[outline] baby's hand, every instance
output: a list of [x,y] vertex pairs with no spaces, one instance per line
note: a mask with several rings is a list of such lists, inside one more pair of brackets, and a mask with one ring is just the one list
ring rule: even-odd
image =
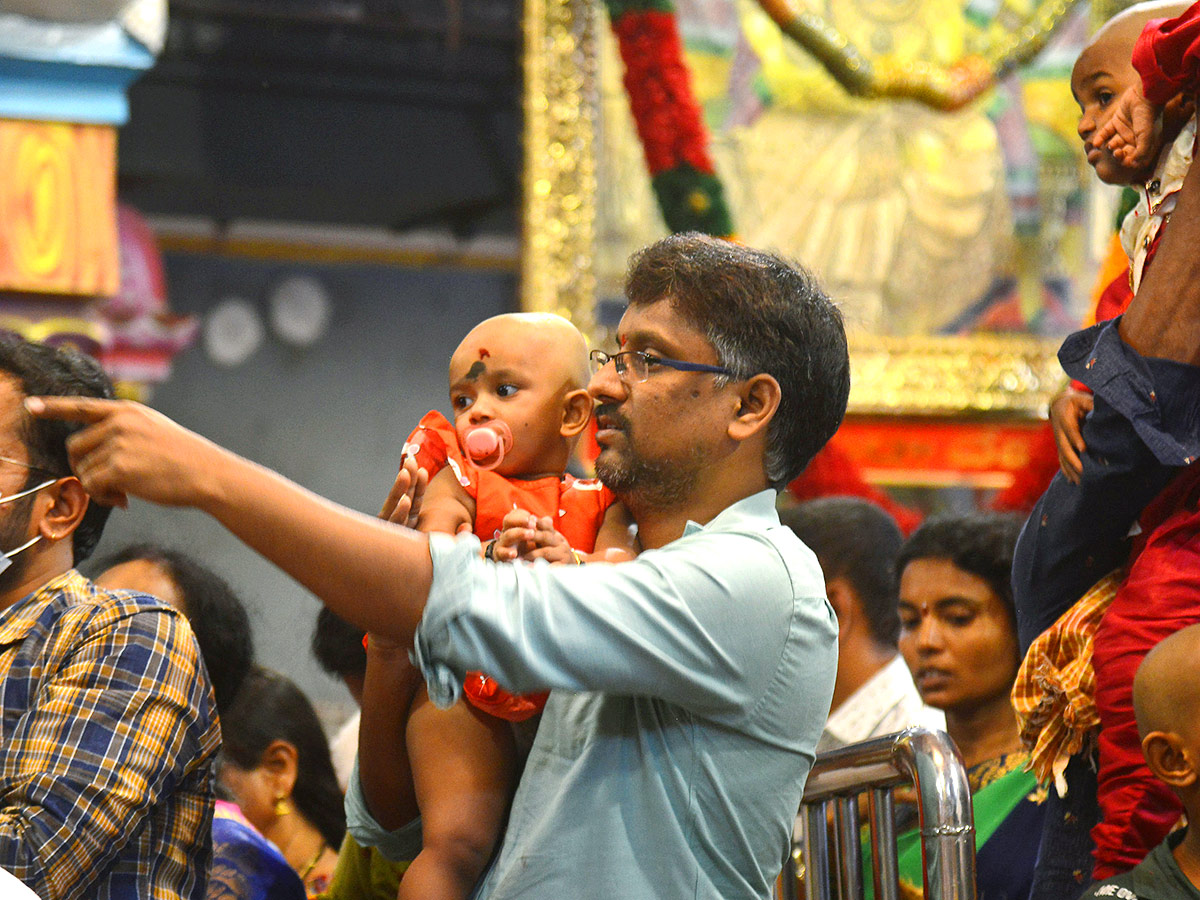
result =
[[1152,162],[1159,125],[1160,109],[1143,96],[1139,79],[1113,102],[1113,110],[1107,122],[1098,128],[1091,138],[1091,145],[1098,148],[1106,147],[1117,161],[1126,167],[1141,168]]
[[387,521],[415,528],[421,508],[423,496],[429,480],[427,470],[418,467],[414,456],[406,456],[403,460],[392,488],[382,507],[378,517]]
[[1086,448],[1081,431],[1081,425],[1088,412],[1093,409],[1094,399],[1090,393],[1069,388],[1055,397],[1050,406],[1050,420],[1056,444],[1061,470],[1065,478],[1073,484],[1079,484],[1082,470],[1080,455]]
[[524,510],[516,509],[506,515],[502,521],[501,532],[493,542],[491,555],[496,561],[509,562],[519,558],[524,560],[545,559],[552,563],[575,563],[579,560],[566,540],[554,527],[551,517],[536,517]]

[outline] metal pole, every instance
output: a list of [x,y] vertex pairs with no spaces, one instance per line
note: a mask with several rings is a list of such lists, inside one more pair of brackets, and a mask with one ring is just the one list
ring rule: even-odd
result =
[[[918,792],[924,864],[925,900],[976,900],[973,810],[965,768],[954,742],[943,732],[916,728],[820,754],[810,772],[804,798],[807,845],[806,897],[810,900],[829,900],[830,863],[825,832],[825,811],[828,803],[875,790],[912,782]],[[893,841],[877,842],[876,861],[893,868],[896,857]],[[894,880],[885,872],[888,885],[876,889],[878,900],[891,900]],[[838,862],[839,883],[845,884],[851,877],[845,872],[847,861],[840,856]],[[840,836],[838,842],[842,847],[858,846],[856,834],[854,843]],[[876,814],[877,824],[892,818]]]
[[805,852],[805,900],[831,900],[829,858],[829,847],[827,825],[827,802],[817,802],[806,806],[803,831]]
[[840,900],[863,900],[862,867],[862,854],[857,796],[841,797],[835,804],[835,829],[837,837]]
[[925,897],[929,900],[976,900],[975,836],[970,791],[964,764],[952,740],[944,733],[911,728],[896,738],[897,764],[908,771],[918,792],[923,850]]
[[876,900],[899,900],[898,883],[899,879],[896,843],[894,809],[894,796],[891,788],[876,788],[871,791],[869,799],[869,818],[871,834],[873,864],[874,893]]

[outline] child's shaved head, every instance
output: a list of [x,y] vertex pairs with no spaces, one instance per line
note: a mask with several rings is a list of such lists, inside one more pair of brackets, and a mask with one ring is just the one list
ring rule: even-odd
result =
[[1133,701],[1139,732],[1143,737],[1153,731],[1172,732],[1185,737],[1192,734],[1200,734],[1200,625],[1192,625],[1169,636],[1154,647],[1139,666],[1134,681]]
[[[559,315],[539,312],[523,312],[498,315],[485,320],[474,327],[462,341],[456,355],[464,350],[478,352],[487,350],[486,344],[490,342],[497,348],[503,344],[507,349],[520,348],[522,352],[538,360],[539,365],[562,374],[572,388],[585,388],[590,378],[587,342],[583,335],[573,323]],[[475,349],[471,344],[480,344]]]
[[1173,18],[1186,10],[1189,4],[1171,0],[1149,0],[1149,2],[1138,3],[1118,13],[1101,25],[1093,35],[1088,44],[1090,46],[1101,40],[1119,41],[1127,45],[1129,54],[1132,55],[1133,46],[1147,23],[1153,19]]

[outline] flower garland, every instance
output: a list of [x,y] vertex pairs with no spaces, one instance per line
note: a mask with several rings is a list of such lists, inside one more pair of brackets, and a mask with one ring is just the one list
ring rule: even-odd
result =
[[733,234],[732,220],[720,181],[707,148],[708,136],[692,88],[671,0],[606,0],[610,21],[626,69],[624,84],[644,153],[654,192],[667,227],[673,232],[696,231],[727,237]]

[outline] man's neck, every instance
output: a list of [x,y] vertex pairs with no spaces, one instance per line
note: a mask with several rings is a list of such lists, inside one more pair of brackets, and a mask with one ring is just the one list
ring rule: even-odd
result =
[[[1187,833],[1182,840],[1173,850],[1173,855],[1183,874],[1196,888],[1200,890],[1200,823],[1190,824]],[[1189,823],[1192,817],[1189,812]]]
[[[50,552],[34,553],[26,563],[11,586],[7,586],[0,590],[0,611],[8,609],[56,578],[70,570],[74,566],[70,554],[64,557],[59,547],[47,547]],[[19,558],[14,558],[13,567],[20,566]],[[37,544],[23,552],[28,553],[36,549]]]
[[831,708],[831,712],[835,711],[849,699],[897,656],[897,650],[881,647],[872,641],[865,641],[862,645],[852,648],[839,649],[838,669]]
[[637,496],[621,497],[638,529],[638,538],[642,549],[653,549],[661,547],[681,537],[689,520],[704,526],[731,505],[767,488],[763,485],[752,490],[748,489],[739,495],[735,492],[695,490],[687,501],[668,507],[652,502],[640,503]]

